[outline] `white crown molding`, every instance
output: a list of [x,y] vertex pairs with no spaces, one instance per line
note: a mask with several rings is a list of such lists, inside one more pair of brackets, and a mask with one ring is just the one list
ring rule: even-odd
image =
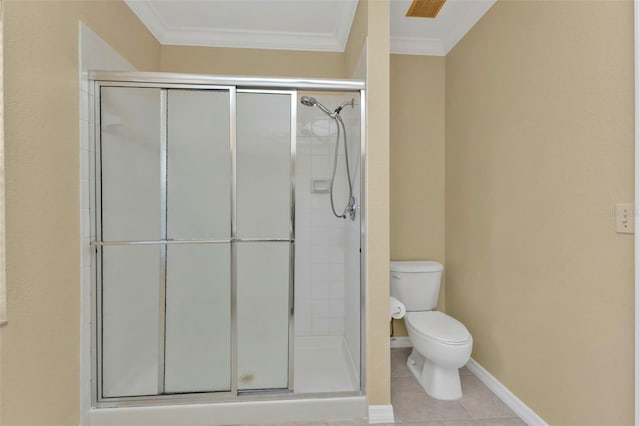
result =
[[[434,20],[424,20],[425,26],[434,25],[429,32],[422,35],[416,35],[416,31],[410,35],[405,32],[403,36],[394,36],[392,28],[390,53],[399,54],[437,56],[446,56],[455,46],[474,26],[494,4],[496,0],[476,0],[472,1],[458,0],[449,0],[445,10]],[[394,21],[396,26],[401,25],[398,21]]]
[[344,52],[358,4],[357,0],[344,1],[342,9],[338,16],[333,32],[321,33],[292,32],[282,31],[225,30],[210,28],[181,28],[168,25],[149,0],[125,0],[126,3],[162,45],[183,45],[198,46],[265,49],[340,52]]
[[369,405],[368,410],[368,420],[369,424],[382,424],[395,423],[394,411],[392,405]]
[[167,45],[183,45],[217,47],[245,48],[287,50],[325,51],[332,52],[343,52],[339,42],[332,34],[295,33],[291,32],[277,32],[238,30],[221,30],[205,28],[193,29],[169,28],[164,32],[162,44]]
[[356,12],[358,4],[358,0],[351,0],[343,2],[343,10],[340,14],[336,24],[334,35],[341,48],[341,52],[345,51],[352,25]]
[[494,4],[496,0],[483,0],[481,1],[468,2],[465,6],[465,14],[461,14],[458,19],[455,20],[455,25],[452,25],[446,33],[441,38],[445,54],[448,54],[450,50],[454,48],[457,44],[474,26]]
[[156,11],[149,2],[138,0],[125,0],[125,2],[128,6],[153,35],[161,44],[165,44],[165,32],[167,31],[168,25]]
[[445,56],[448,52],[445,48],[441,40],[436,38],[406,37],[396,37],[392,36],[390,42],[390,50],[392,54],[422,55],[433,56]]

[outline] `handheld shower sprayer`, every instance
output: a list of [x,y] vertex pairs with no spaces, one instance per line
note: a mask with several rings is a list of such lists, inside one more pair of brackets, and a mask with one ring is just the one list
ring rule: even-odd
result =
[[[330,200],[333,213],[337,218],[346,218],[348,214],[353,221],[355,219],[357,204],[353,195],[353,188],[350,170],[347,141],[347,137],[346,128],[340,114],[343,108],[350,104],[353,109],[354,105],[354,99],[345,102],[336,108],[333,112],[319,102],[314,97],[302,96],[300,100],[301,104],[311,107],[317,107],[331,118],[336,121],[337,130],[336,141],[336,145],[334,158],[332,175],[330,185]],[[334,186],[337,167],[338,153],[340,145],[340,137],[341,131],[343,134],[346,172],[349,191],[349,198],[347,204],[340,215],[336,210],[334,200]]]
[[315,99],[314,97],[302,96],[301,98],[301,102],[303,105],[312,107],[315,106],[331,117],[335,119],[335,112],[330,111],[330,110]]

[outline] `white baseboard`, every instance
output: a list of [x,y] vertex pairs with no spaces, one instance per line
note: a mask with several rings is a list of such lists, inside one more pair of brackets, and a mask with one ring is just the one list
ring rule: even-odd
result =
[[546,422],[522,401],[484,368],[474,360],[470,359],[466,367],[500,399],[520,417],[524,421],[531,426],[549,426]]
[[395,423],[394,411],[392,405],[368,405],[368,418],[369,424]]
[[405,348],[412,347],[411,341],[410,340],[408,336],[400,336],[398,337],[391,337],[390,346],[392,348]]

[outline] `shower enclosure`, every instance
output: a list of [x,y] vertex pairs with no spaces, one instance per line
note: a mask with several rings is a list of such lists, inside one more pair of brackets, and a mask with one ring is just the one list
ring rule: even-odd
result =
[[[362,124],[364,97],[363,82],[236,78],[163,74],[95,72],[92,76],[94,134],[91,189],[93,302],[92,351],[92,398],[94,407],[116,407],[193,402],[219,402],[362,395],[362,324],[364,296],[361,280],[362,248],[362,158],[364,151]],[[356,200],[353,218],[335,218],[331,211],[328,187],[333,166],[336,170],[333,196],[342,203],[350,192]],[[300,98],[310,94],[330,105],[342,105],[343,131],[324,112],[301,105]],[[336,145],[336,131],[348,134],[348,146]],[[350,167],[352,178],[349,182],[345,169]]]

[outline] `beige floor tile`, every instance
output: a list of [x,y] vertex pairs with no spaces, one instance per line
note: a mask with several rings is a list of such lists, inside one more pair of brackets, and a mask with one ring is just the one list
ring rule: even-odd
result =
[[395,426],[476,426],[476,422],[473,420],[464,420],[439,420],[423,422],[404,422],[399,424],[397,422]]
[[412,348],[395,348],[391,350],[391,377],[406,377],[413,376],[411,372],[407,366],[407,359],[411,352]]
[[392,390],[391,398],[396,418],[403,422],[421,422],[434,420],[471,419],[470,415],[458,401],[444,401],[436,400],[430,397],[423,392],[397,392]]
[[[327,422],[305,422],[301,421],[299,422],[291,422],[273,423],[269,423],[246,425],[247,426],[327,426]],[[241,426],[243,425],[239,425],[237,426]]]
[[421,393],[426,395],[425,391],[415,378],[412,374],[410,377],[391,377],[391,392],[412,392]]
[[498,397],[473,375],[468,376],[461,376],[463,396],[459,401],[462,405],[474,419],[513,417],[517,417],[514,412],[501,401]]
[[473,373],[466,367],[462,367],[459,371],[459,372],[461,376],[468,375],[473,375]]

